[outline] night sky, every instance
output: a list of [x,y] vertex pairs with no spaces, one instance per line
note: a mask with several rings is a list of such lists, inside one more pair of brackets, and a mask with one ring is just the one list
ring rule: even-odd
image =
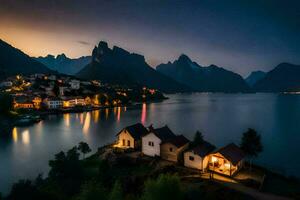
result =
[[108,0],[81,0],[0,0],[0,38],[8,42],[32,56],[44,56],[48,54],[55,54],[64,53],[70,57],[77,57],[91,54],[92,48],[101,40],[107,40],[110,46],[116,45],[137,53],[143,54],[150,65],[155,66],[162,62],[172,61],[184,52],[201,65],[215,64],[237,72],[244,76],[253,70],[259,69],[268,71],[281,62],[289,62],[300,65],[300,1],[278,0],[242,1],[219,0],[201,1],[184,0],[180,1],[172,0],[168,1],[160,0],[122,0],[118,1]]

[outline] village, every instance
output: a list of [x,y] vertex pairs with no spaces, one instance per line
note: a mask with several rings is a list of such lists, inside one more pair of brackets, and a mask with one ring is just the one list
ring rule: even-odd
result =
[[211,171],[231,177],[237,174],[242,167],[243,167],[246,155],[244,153],[236,144],[232,143],[218,149],[215,146],[204,140],[198,144],[194,144],[182,135],[177,135],[167,126],[159,128],[155,128],[151,125],[147,128],[140,123],[138,123],[133,125],[126,127],[117,134],[117,139],[114,147],[122,149],[132,149],[141,152],[143,155],[151,157],[159,157],[170,162],[179,163],[189,168],[196,169],[204,173],[205,172]]
[[[28,76],[23,76],[19,75],[10,77],[0,83],[0,92],[11,95],[12,101],[12,108],[20,113],[40,115],[45,114],[92,111],[96,109],[129,105],[140,102],[155,101],[165,99],[162,93],[155,89],[137,86],[131,88],[118,85],[108,84],[104,84],[97,80],[90,80],[92,81],[82,80],[71,76],[56,74],[33,74]],[[24,121],[30,118],[26,115]]]

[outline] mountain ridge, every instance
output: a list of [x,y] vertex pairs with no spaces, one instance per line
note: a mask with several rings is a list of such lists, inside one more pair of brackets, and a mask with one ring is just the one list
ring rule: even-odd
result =
[[140,55],[135,53],[131,53],[119,47],[115,46],[109,48],[107,43],[101,40],[98,45],[99,46],[95,46],[92,52],[92,61],[79,72],[76,74],[79,78],[90,79],[99,79],[106,83],[121,84],[139,86],[145,86],[154,88],[159,89],[165,92],[181,92],[190,91],[189,87],[179,83],[176,81],[158,72],[147,64],[143,55]]
[[181,83],[184,83],[192,88],[197,91],[202,92],[250,92],[250,89],[247,85],[244,80],[240,75],[236,73],[217,66],[212,64],[206,67],[204,67],[193,61],[185,54],[181,54],[178,59],[171,63],[170,61],[166,64],[161,64],[156,67],[157,71],[169,76]]
[[76,58],[71,58],[67,57],[64,53],[60,54],[59,54],[55,57],[54,55],[48,54],[47,56],[43,57],[41,56],[33,58],[45,65],[49,68],[57,71],[64,74],[73,75],[80,71],[80,70],[90,62],[92,57],[90,56],[83,56]]

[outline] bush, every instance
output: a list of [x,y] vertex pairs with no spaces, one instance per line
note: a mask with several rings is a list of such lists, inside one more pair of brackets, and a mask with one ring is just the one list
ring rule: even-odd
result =
[[145,183],[145,186],[144,193],[142,196],[142,200],[164,200],[168,199],[177,200],[182,200],[183,198],[183,194],[179,177],[175,175],[170,175],[166,174],[168,175],[161,175],[155,180],[150,180]]

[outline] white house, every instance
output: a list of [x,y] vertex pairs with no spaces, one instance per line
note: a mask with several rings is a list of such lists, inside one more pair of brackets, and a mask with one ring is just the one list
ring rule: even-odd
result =
[[161,153],[160,147],[161,143],[173,138],[177,137],[176,136],[168,127],[169,126],[163,126],[165,127],[154,129],[151,125],[149,128],[149,133],[146,135],[142,137],[142,150],[143,154],[153,157],[156,156],[160,156],[160,151]]
[[59,98],[46,98],[44,101],[44,103],[47,107],[49,109],[57,109],[62,108],[63,104],[63,101]]
[[13,85],[12,81],[4,81],[0,83],[0,87],[11,87]]
[[71,80],[69,83],[71,87],[71,89],[77,90],[80,89],[80,81],[78,80]]
[[131,148],[135,149],[139,149],[141,145],[141,138],[148,133],[148,130],[140,123],[139,123],[129,126],[126,127],[120,131],[117,135],[117,140],[115,146],[116,147],[126,149]]
[[203,144],[198,145],[192,148],[191,148],[185,152],[184,153],[184,166],[191,168],[198,169],[204,171],[207,169],[209,161],[209,154],[213,152],[215,150],[215,146],[205,141],[204,140]]

